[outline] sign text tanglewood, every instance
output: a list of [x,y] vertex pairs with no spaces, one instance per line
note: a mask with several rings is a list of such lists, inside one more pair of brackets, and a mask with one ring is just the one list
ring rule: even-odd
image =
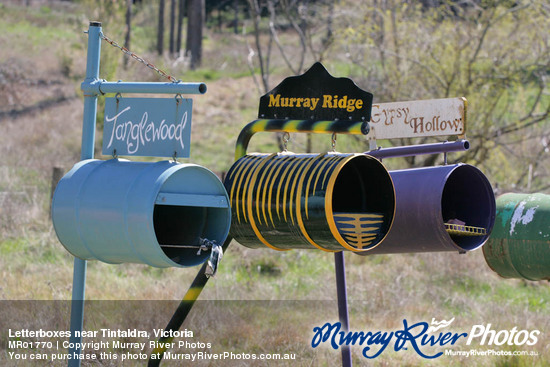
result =
[[107,98],[105,109],[103,144],[102,154],[107,155],[147,156],[164,157],[189,157],[192,99],[160,98]]

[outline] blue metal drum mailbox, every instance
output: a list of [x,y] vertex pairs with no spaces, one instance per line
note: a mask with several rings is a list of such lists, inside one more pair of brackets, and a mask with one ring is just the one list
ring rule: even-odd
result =
[[153,163],[137,162],[115,159],[106,161],[90,159],[79,162],[60,181],[55,192],[52,205],[52,218],[55,230],[60,241],[70,253],[83,260],[95,259],[108,263],[142,263],[157,267],[174,267],[191,266],[203,263],[211,252],[205,245],[214,241],[221,246],[229,233],[231,213],[227,194],[219,178],[206,168],[196,165],[164,161]]

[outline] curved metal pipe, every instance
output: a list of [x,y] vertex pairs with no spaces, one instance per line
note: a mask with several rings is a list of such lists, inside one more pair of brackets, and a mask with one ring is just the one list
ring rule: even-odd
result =
[[370,130],[370,126],[367,121],[353,122],[342,120],[325,121],[305,120],[271,119],[261,119],[250,122],[242,129],[237,139],[235,155],[235,161],[246,155],[246,151],[250,140],[253,135],[258,132],[283,132],[322,133],[333,133],[344,134],[367,135]]

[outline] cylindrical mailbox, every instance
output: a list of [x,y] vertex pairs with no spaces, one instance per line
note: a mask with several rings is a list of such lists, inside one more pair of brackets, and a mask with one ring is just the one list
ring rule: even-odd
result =
[[115,159],[107,161],[87,160],[77,163],[61,180],[57,186],[52,203],[52,219],[57,236],[66,249],[75,256],[86,260],[95,259],[108,263],[142,263],[157,267],[171,267],[192,266],[202,263],[208,258],[210,251],[199,251],[201,245],[211,241],[223,244],[229,232],[231,215],[227,193],[218,177],[204,167],[192,164],[182,164],[165,161],[153,163],[129,161]]
[[396,211],[393,226],[383,242],[373,250],[359,254],[364,255],[376,254],[452,251],[464,252],[473,250],[483,245],[490,235],[495,219],[495,199],[490,183],[480,170],[468,164],[457,164],[424,168],[390,171],[395,187],[396,195]]
[[486,261],[490,268],[504,278],[519,278],[531,280],[550,280],[550,196],[542,194],[518,194],[510,193],[499,196],[496,202],[497,208],[495,226],[490,238],[483,250]]
[[299,248],[332,251],[350,250],[359,252],[369,250],[377,245],[385,236],[392,224],[395,207],[395,195],[391,178],[382,164],[376,159],[364,154],[342,154],[338,153],[316,154],[296,154],[285,152],[283,153],[246,155],[233,164],[226,177],[225,185],[230,197],[232,212],[231,236],[243,245],[254,248],[267,247],[278,250],[283,250]]

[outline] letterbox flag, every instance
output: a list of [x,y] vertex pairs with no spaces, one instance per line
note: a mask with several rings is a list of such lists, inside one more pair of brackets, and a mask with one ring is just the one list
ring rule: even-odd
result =
[[192,99],[172,98],[106,98],[105,110],[102,154],[109,155],[147,156],[162,157],[180,157],[187,158],[190,154],[190,142]]
[[292,119],[315,120],[331,120],[370,121],[373,95],[361,89],[350,78],[336,78],[330,75],[322,63],[316,62],[308,71],[301,75],[286,78],[281,83],[268,93],[260,98],[259,111],[258,117],[262,119]]

